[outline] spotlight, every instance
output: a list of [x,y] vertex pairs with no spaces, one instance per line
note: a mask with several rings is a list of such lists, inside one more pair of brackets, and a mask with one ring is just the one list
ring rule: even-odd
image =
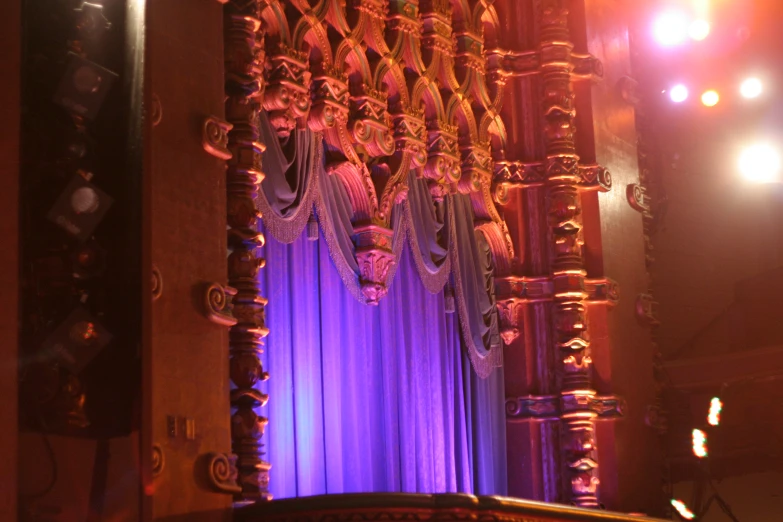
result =
[[687,87],[681,84],[678,84],[671,88],[669,95],[671,100],[676,103],[680,103],[685,101],[688,97],[689,93]]
[[703,458],[707,457],[708,453],[707,448],[707,437],[705,432],[699,429],[694,429],[692,432],[692,449],[695,456],[699,458]]
[[740,89],[740,93],[742,97],[749,99],[756,98],[761,95],[763,88],[761,81],[757,78],[748,78],[741,83]]
[[670,11],[662,14],[656,19],[653,25],[653,33],[656,40],[663,46],[674,46],[682,43],[687,39],[689,31],[687,18],[683,13],[675,11]]
[[711,399],[710,406],[708,416],[708,423],[712,426],[718,426],[720,422],[720,414],[722,410],[723,404],[719,397],[714,397]]
[[698,41],[704,40],[710,33],[711,28],[709,22],[702,19],[698,19],[691,23],[688,29],[688,34],[691,39]]
[[702,94],[701,98],[702,104],[708,107],[712,107],[718,104],[720,98],[718,92],[714,90],[708,90]]
[[695,514],[690,511],[684,502],[676,499],[671,499],[670,503],[675,509],[682,518],[687,520],[691,520],[695,518]]
[[770,183],[779,181],[781,168],[781,157],[778,151],[770,145],[765,143],[759,143],[748,147],[740,153],[739,164],[738,162],[740,172],[746,180],[757,183]]

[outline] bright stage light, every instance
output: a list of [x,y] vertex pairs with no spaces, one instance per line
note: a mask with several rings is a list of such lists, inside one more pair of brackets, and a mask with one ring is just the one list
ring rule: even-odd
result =
[[686,86],[682,84],[678,84],[671,88],[669,94],[670,99],[675,103],[679,103],[683,102],[687,99],[689,94],[688,90]]
[[691,39],[698,41],[704,40],[710,33],[711,28],[709,22],[702,19],[698,19],[691,23],[688,29],[688,34]]
[[720,98],[718,92],[714,90],[708,90],[702,94],[701,98],[702,104],[708,107],[712,107],[718,104]]
[[683,43],[687,38],[689,33],[688,20],[683,13],[675,11],[670,11],[662,14],[656,19],[653,25],[653,33],[656,40],[663,46],[673,46]]
[[684,502],[676,499],[671,499],[671,504],[676,510],[681,517],[687,520],[691,520],[695,518],[695,514],[690,511]]
[[708,423],[712,426],[718,426],[720,422],[720,415],[722,410],[723,404],[719,397],[713,397],[711,400],[708,415]]
[[740,94],[745,98],[750,99],[755,98],[761,95],[763,88],[761,81],[757,78],[748,78],[741,83],[740,90]]
[[707,457],[708,453],[707,448],[707,437],[705,432],[695,428],[692,432],[692,450],[695,456],[699,458],[703,458]]
[[746,180],[757,183],[772,183],[780,180],[781,162],[781,157],[779,152],[775,148],[768,144],[764,143],[760,143],[748,147],[741,152],[739,160],[739,171]]

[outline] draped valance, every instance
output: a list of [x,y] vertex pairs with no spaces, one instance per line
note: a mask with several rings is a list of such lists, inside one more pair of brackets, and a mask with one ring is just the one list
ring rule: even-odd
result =
[[477,374],[483,377],[502,364],[502,352],[494,290],[492,250],[484,232],[476,222],[470,195],[458,193],[434,194],[428,183],[415,169],[408,172],[403,191],[393,199],[389,228],[375,222],[355,206],[355,192],[367,188],[353,185],[345,172],[350,169],[363,168],[373,171],[376,178],[383,178],[389,168],[381,163],[373,166],[325,162],[328,154],[320,133],[307,129],[294,131],[282,138],[262,110],[259,121],[260,133],[266,147],[263,159],[264,178],[256,201],[267,232],[277,241],[290,244],[299,237],[309,221],[316,218],[332,260],[349,292],[360,302],[370,305],[377,304],[386,294],[392,283],[404,245],[408,244],[418,273],[426,289],[432,293],[446,292],[447,304],[453,298],[468,355]]

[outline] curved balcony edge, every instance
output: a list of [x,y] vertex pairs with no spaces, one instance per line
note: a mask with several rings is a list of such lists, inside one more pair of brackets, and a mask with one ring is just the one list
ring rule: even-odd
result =
[[523,522],[597,521],[606,522],[662,522],[662,520],[645,516],[579,508],[561,504],[546,503],[513,498],[459,494],[360,493],[326,495],[294,498],[255,503],[238,508],[235,512],[234,522],[354,522],[382,520],[387,521],[420,521],[436,520],[440,521]]

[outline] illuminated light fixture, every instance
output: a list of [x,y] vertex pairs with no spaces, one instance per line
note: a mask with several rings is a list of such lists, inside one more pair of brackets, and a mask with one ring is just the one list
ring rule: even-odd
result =
[[763,88],[762,82],[757,78],[749,78],[744,80],[740,86],[740,92],[741,96],[747,99],[751,99],[759,97],[762,94]]
[[692,520],[695,518],[695,514],[689,510],[685,503],[679,500],[675,499],[671,499],[670,503],[675,509],[682,518],[688,520]]
[[711,28],[709,22],[705,20],[701,19],[697,19],[691,23],[688,29],[688,34],[690,38],[696,41],[701,41],[707,38],[710,33]]
[[669,96],[671,100],[676,103],[681,103],[687,100],[689,94],[688,90],[686,86],[682,84],[678,84],[671,88],[669,92]]
[[655,21],[653,25],[653,34],[658,43],[664,46],[673,46],[681,44],[688,38],[689,32],[688,19],[683,13],[676,11],[669,11],[660,15]]
[[718,426],[720,422],[720,414],[722,410],[723,404],[718,397],[714,397],[711,399],[710,406],[708,416],[708,423],[712,426]]
[[692,432],[692,448],[694,455],[700,458],[704,458],[708,455],[706,443],[707,439],[705,432],[699,429],[694,429]]
[[703,93],[701,97],[702,104],[708,107],[712,107],[718,104],[720,97],[717,91],[713,90],[708,90]]
[[747,180],[756,183],[772,183],[780,181],[781,161],[781,157],[778,151],[773,147],[766,143],[759,143],[750,146],[743,150],[740,155],[738,164],[741,175]]

